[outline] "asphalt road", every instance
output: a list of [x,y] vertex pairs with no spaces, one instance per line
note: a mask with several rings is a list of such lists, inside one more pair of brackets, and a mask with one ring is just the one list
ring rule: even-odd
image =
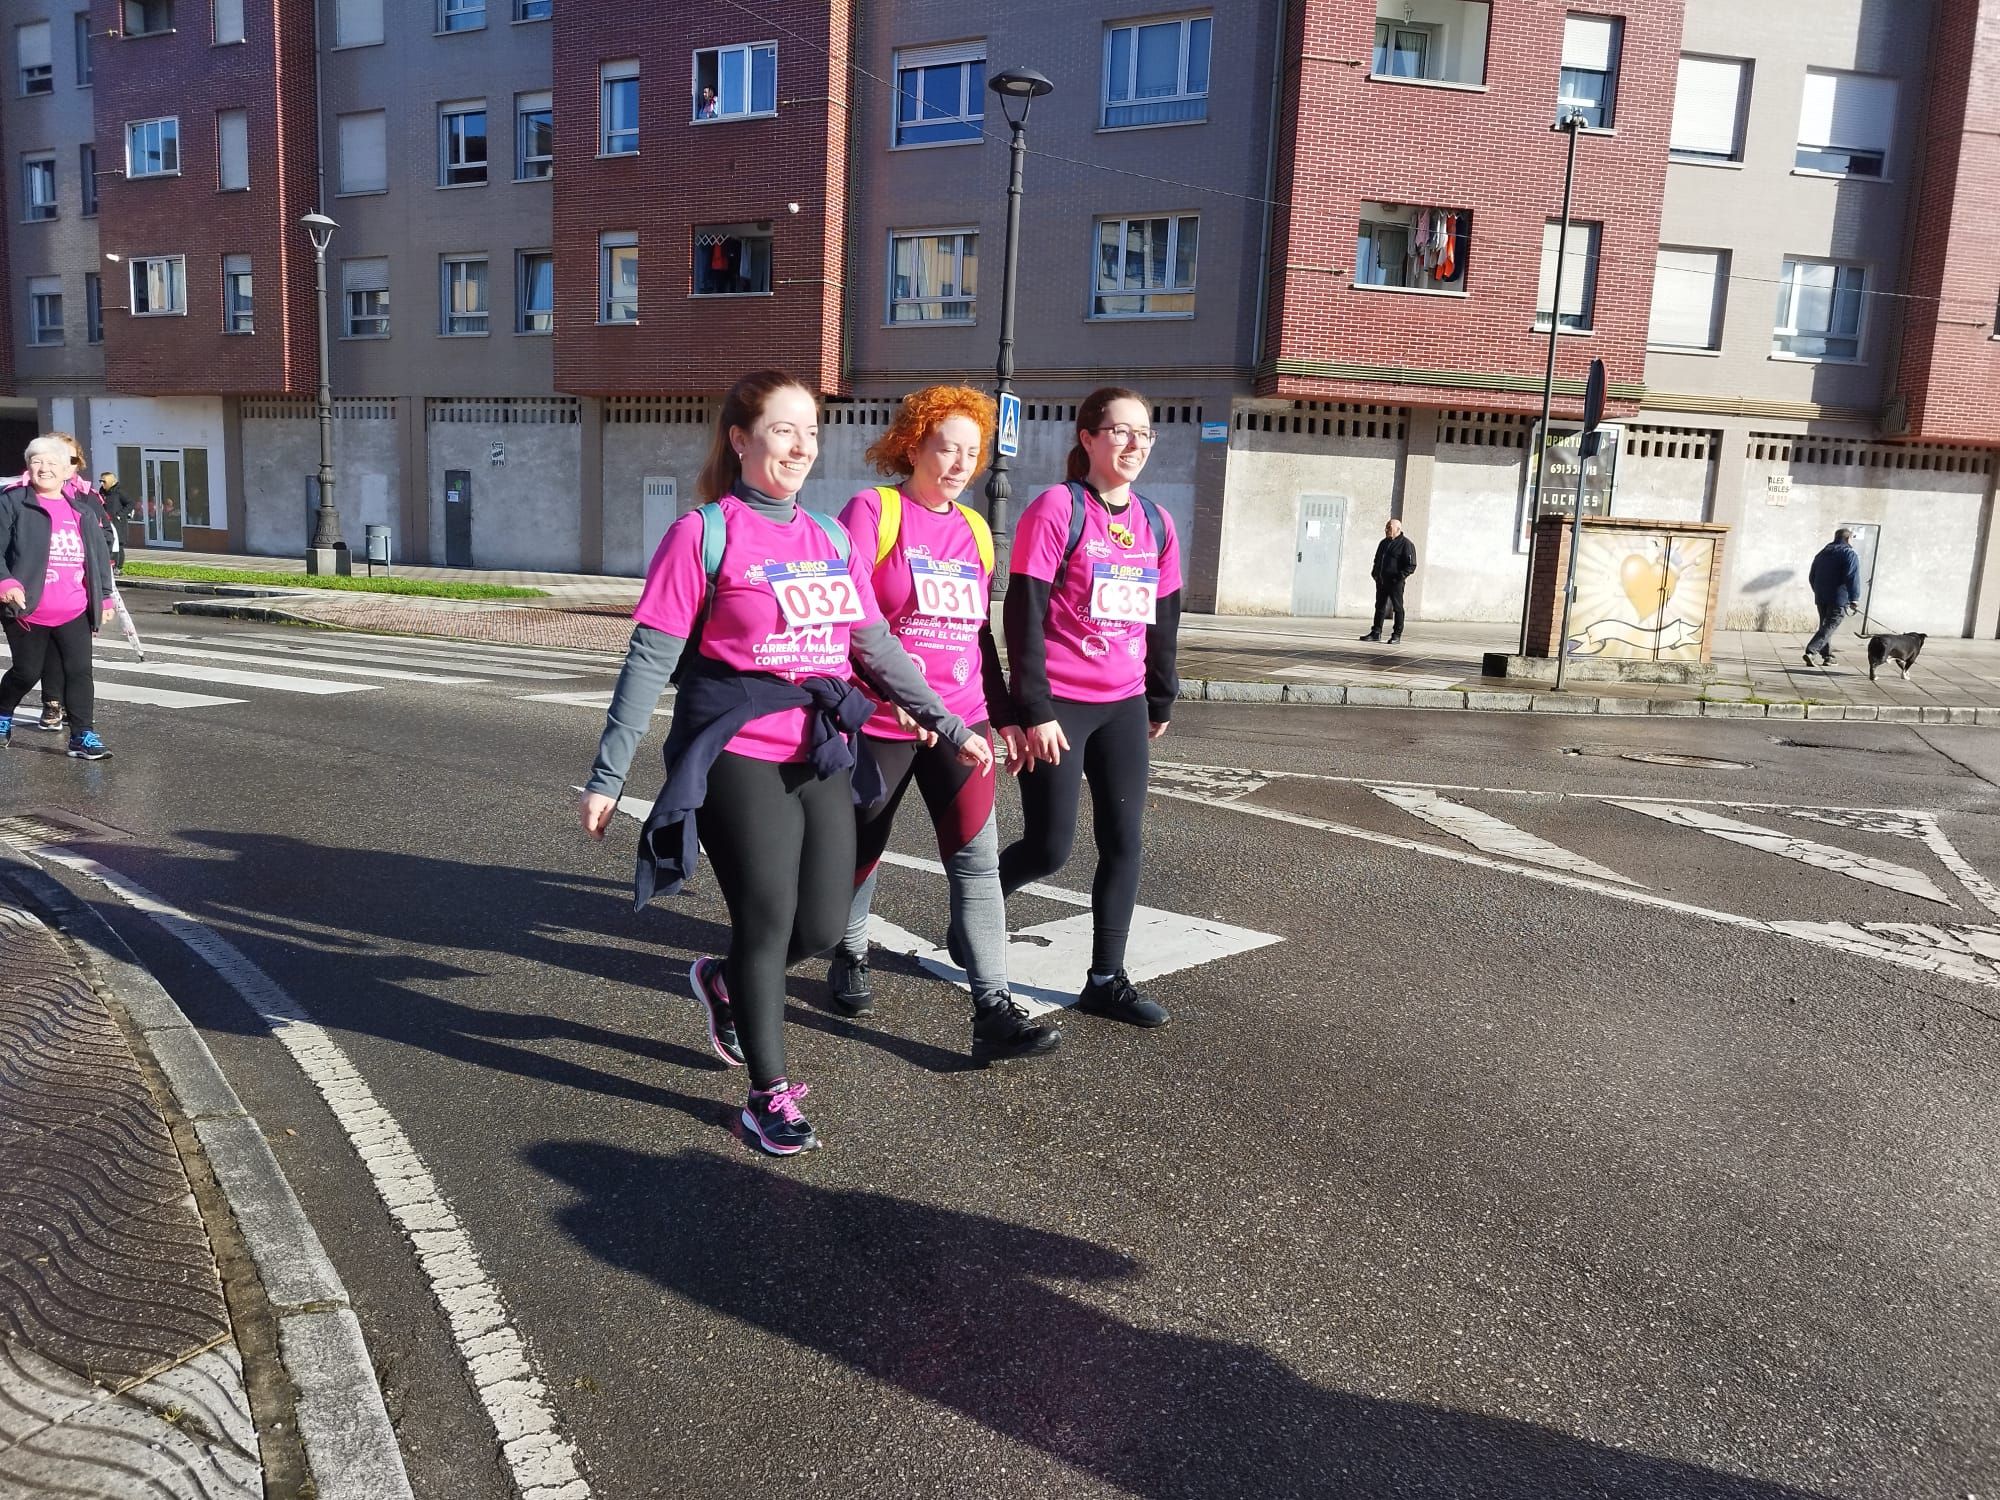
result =
[[[602,716],[590,703],[530,700],[609,690],[602,662],[559,682],[493,676],[508,655],[428,646],[476,682],[375,681],[325,695],[147,680],[242,702],[175,708],[111,701],[99,717],[116,759],[85,767],[20,729],[0,782],[0,817],[44,811],[99,824],[69,842],[221,932],[329,1029],[436,1176],[515,1317],[596,1495],[1474,1497],[1990,1497],[2000,1492],[2000,1171],[1999,1008],[2000,732],[1185,705],[1158,755],[1142,901],[1163,915],[1135,961],[1174,964],[1187,931],[1247,948],[1148,981],[1176,1024],[1146,1035],[1075,1015],[1050,1062],[970,1071],[964,1002],[909,960],[884,959],[875,1017],[850,1023],[826,1010],[818,970],[795,975],[789,1044],[827,1148],[782,1164],[753,1155],[732,1132],[743,1081],[708,1055],[684,970],[724,936],[714,887],[631,912],[631,823],[592,846],[572,812]],[[218,977],[145,917],[105,908],[196,1020],[273,1142],[357,1302],[421,1496],[502,1500],[513,1491],[461,1357],[412,1255],[326,1105]],[[902,866],[885,872],[879,914],[932,942],[943,934],[943,883]],[[195,651],[285,651],[272,630],[148,614],[140,624]],[[304,631],[322,679],[393,650]],[[1021,897],[1015,926],[1052,951],[1075,904]],[[1654,751],[1724,758],[1737,769],[1639,764]],[[928,830],[907,812],[895,847],[921,859]],[[651,795],[656,738],[628,790]],[[1055,883],[1088,890],[1087,852]]]

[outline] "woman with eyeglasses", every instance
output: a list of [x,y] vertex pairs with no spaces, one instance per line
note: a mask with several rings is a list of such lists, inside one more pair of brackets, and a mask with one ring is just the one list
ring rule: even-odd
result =
[[1108,386],[1092,393],[1078,408],[1075,443],[1067,459],[1067,482],[1044,491],[1024,511],[1018,523],[1004,612],[1015,709],[1025,733],[1025,756],[1018,762],[1025,831],[1001,856],[1001,881],[1008,895],[1063,868],[1074,843],[1083,781],[1090,783],[1098,860],[1092,890],[1093,956],[1077,1009],[1149,1029],[1167,1024],[1168,1011],[1139,992],[1125,973],[1125,952],[1138,892],[1150,741],[1165,734],[1179,687],[1175,668],[1182,585],[1179,545],[1170,517],[1134,488],[1155,441],[1149,405],[1132,390]]
[[[669,527],[652,560],[636,613],[634,630],[580,810],[584,830],[600,839],[608,826],[633,755],[669,680],[677,682],[676,708],[665,746],[666,780],[642,834],[635,885],[640,907],[656,893],[675,894],[694,869],[696,844],[706,852],[729,912],[731,932],[726,958],[697,958],[689,979],[705,1010],[711,1047],[725,1063],[749,1069],[749,1095],[740,1119],[750,1138],[772,1155],[790,1155],[820,1143],[798,1106],[809,1087],[788,1081],[783,1027],[787,968],[832,949],[844,933],[854,882],[856,792],[870,799],[870,761],[854,761],[853,739],[881,701],[896,703],[979,773],[991,775],[991,746],[946,707],[884,623],[864,573],[850,567],[850,544],[838,521],[796,503],[819,449],[814,395],[783,372],[765,369],[739,379],[723,401],[696,489],[704,503]],[[871,684],[872,698],[853,686],[857,672]]]

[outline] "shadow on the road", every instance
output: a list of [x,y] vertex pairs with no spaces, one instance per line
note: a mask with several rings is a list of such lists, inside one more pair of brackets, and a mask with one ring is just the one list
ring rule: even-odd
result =
[[526,1160],[579,1195],[558,1217],[562,1227],[604,1262],[943,1407],[1144,1500],[1210,1500],[1217,1496],[1309,1496],[1361,1500],[1609,1500],[1817,1500],[1805,1492],[1621,1451],[1530,1424],[1331,1390],[1311,1383],[1254,1345],[1128,1323],[1051,1284],[1139,1282],[1144,1264],[1088,1241],[883,1195],[820,1188],[783,1169],[691,1150],[663,1156],[586,1141],[550,1142],[529,1150]]

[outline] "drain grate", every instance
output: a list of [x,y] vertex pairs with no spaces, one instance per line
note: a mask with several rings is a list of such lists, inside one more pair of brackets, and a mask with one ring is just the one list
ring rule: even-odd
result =
[[1621,754],[1620,758],[1628,761],[1681,768],[1719,770],[1740,770],[1752,768],[1750,763],[1694,754],[1671,752],[1632,752]]
[[130,836],[123,831],[81,816],[44,813],[20,813],[0,817],[0,841],[22,850],[50,844],[58,845],[86,842],[121,841]]

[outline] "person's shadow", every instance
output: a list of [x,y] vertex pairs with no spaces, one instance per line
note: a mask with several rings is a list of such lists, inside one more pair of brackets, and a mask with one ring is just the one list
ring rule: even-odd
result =
[[528,1151],[527,1161],[576,1192],[558,1222],[593,1254],[698,1304],[796,1343],[1059,1459],[1119,1490],[1151,1500],[1303,1496],[1364,1500],[1571,1500],[1571,1496],[1664,1500],[1820,1500],[1801,1491],[1602,1446],[1536,1425],[1321,1388],[1251,1344],[1127,1323],[1058,1289],[1059,1282],[1138,1282],[1146,1267],[1128,1256],[1073,1237],[873,1193],[823,1189],[786,1172],[696,1149],[665,1156],[585,1141],[549,1141]]

